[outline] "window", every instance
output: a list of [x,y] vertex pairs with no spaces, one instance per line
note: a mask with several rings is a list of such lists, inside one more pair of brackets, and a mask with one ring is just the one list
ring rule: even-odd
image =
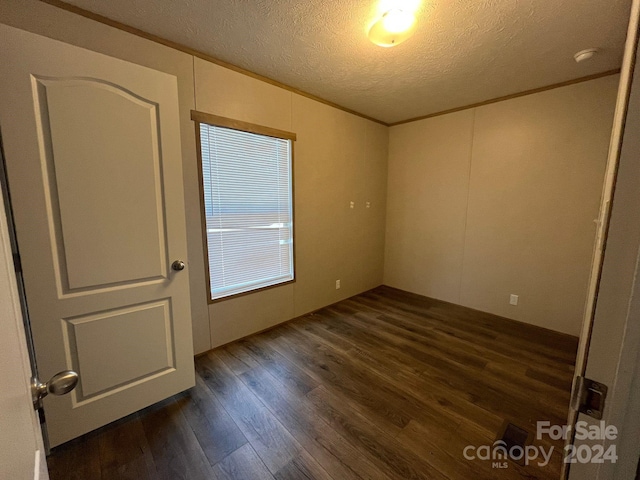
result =
[[296,135],[194,112],[192,118],[198,122],[202,178],[204,215],[206,232],[206,249],[209,271],[210,299],[215,300],[294,280],[292,178],[292,143]]

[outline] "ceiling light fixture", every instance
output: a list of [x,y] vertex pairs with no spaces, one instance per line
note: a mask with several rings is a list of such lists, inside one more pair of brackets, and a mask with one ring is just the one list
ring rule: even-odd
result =
[[414,14],[408,11],[395,8],[387,11],[372,25],[368,35],[370,40],[375,44],[384,47],[392,47],[406,40],[414,34],[416,21]]
[[576,53],[574,56],[575,61],[578,63],[591,59],[595,55],[600,51],[596,48],[591,48],[589,49],[583,50]]

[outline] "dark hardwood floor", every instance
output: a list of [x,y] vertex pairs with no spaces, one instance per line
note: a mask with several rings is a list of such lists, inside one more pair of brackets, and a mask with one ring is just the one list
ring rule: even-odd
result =
[[565,424],[577,342],[575,338],[386,287],[380,287],[275,328],[212,351],[196,358],[197,385],[192,389],[57,448],[48,459],[51,480],[64,479],[242,479],[334,479],[467,479],[560,478],[562,443],[535,439],[532,444],[555,449],[550,464],[542,469],[535,463],[525,467],[509,460],[507,469],[492,468],[491,460],[466,460],[462,454],[465,446],[493,445],[507,421],[535,435],[537,420]]

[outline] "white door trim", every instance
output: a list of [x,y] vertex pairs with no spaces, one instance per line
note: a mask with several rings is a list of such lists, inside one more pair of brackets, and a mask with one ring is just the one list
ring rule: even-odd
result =
[[0,478],[33,478],[37,480],[48,480],[46,463],[44,459],[44,446],[38,417],[31,404],[30,389],[31,367],[27,347],[20,302],[16,281],[9,231],[5,210],[3,193],[0,189],[0,311],[2,317],[0,321],[0,356],[2,368],[0,372],[0,381],[3,389],[0,393],[0,466]]

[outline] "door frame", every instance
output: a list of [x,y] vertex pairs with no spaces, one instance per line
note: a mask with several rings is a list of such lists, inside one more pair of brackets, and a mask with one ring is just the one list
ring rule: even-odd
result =
[[[32,378],[39,378],[35,352],[28,310],[28,306],[20,262],[20,254],[19,249],[13,216],[11,197],[7,173],[2,140],[2,133],[0,129],[0,185],[2,200],[4,204],[2,209],[6,216],[7,230],[6,232],[13,257],[13,261],[15,273],[15,278],[20,309],[22,316],[19,320],[21,321],[23,326],[27,351],[30,365]],[[44,448],[44,452],[48,456],[50,452],[45,413],[43,408],[37,409]]]
[[[640,34],[640,0],[633,0],[630,14],[615,111],[599,213],[597,221],[597,229],[582,327],[579,340],[571,399],[576,395],[577,377],[584,377],[586,372],[596,313],[596,306],[600,289],[605,255],[606,251],[613,201],[625,130]],[[572,445],[575,440],[575,426],[580,413],[570,405],[567,423],[572,432],[566,440],[565,445]],[[624,354],[628,355],[640,348],[640,339],[625,338],[622,349],[619,353],[621,361]],[[570,465],[563,462],[561,476],[563,480],[569,479]],[[621,386],[617,377],[615,385],[610,385],[610,399],[614,397]],[[622,419],[627,406],[627,401],[616,406]],[[634,297],[637,304],[640,293],[640,286],[636,283]],[[637,380],[640,369],[636,368],[635,376]],[[632,375],[627,380],[627,385],[631,385]],[[629,407],[634,399],[628,399]],[[640,404],[640,397],[634,400]],[[630,317],[626,320],[628,327]]]
[[[8,370],[2,373],[3,385],[6,389],[4,393],[16,397],[11,401],[11,405],[21,398],[26,404],[21,406],[30,412],[24,419],[21,415],[12,415],[8,428],[3,428],[1,433],[3,444],[5,440],[11,442],[12,449],[1,448],[0,455],[2,467],[1,472],[17,474],[16,468],[20,470],[19,474],[41,480],[49,479],[45,456],[49,453],[45,431],[43,429],[43,411],[35,412],[31,403],[30,380],[36,373],[30,336],[28,318],[25,313],[25,305],[20,276],[16,272],[16,247],[12,221],[9,193],[4,172],[4,159],[0,137],[0,255],[2,255],[0,273],[0,282],[3,286],[2,291],[2,304],[5,315],[3,319],[3,344],[12,357],[11,365],[6,366]],[[26,431],[16,437],[15,427]],[[31,416],[31,424],[25,419]]]

